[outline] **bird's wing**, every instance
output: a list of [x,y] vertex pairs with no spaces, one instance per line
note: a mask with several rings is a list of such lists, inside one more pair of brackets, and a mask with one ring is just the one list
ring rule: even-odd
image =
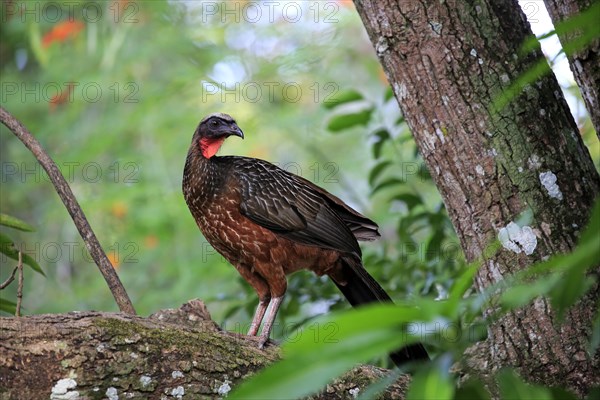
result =
[[325,197],[305,181],[267,162],[260,160],[235,157],[234,175],[240,186],[241,200],[240,210],[243,215],[260,225],[291,240],[304,244],[329,248],[348,253],[360,254],[360,249],[355,236],[339,214],[334,211]]
[[349,206],[336,196],[328,192],[324,189],[301,177],[294,175],[294,178],[300,181],[311,188],[325,199],[332,208],[342,219],[350,229],[358,241],[371,241],[379,238],[378,225],[374,222]]

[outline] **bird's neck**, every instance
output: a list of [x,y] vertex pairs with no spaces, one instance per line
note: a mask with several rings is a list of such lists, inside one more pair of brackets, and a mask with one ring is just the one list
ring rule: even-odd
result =
[[191,199],[195,199],[202,202],[211,200],[217,194],[218,190],[224,186],[223,182],[226,174],[222,171],[223,167],[219,161],[219,157],[215,156],[208,158],[205,157],[201,145],[192,145],[189,150],[184,169],[183,180],[183,189],[184,195],[188,204]]
[[207,159],[211,159],[218,151],[222,145],[226,137],[222,137],[220,138],[202,138],[199,142],[200,151],[202,156]]

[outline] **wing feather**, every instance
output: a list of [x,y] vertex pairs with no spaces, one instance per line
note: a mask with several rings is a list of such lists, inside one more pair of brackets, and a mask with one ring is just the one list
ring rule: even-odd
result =
[[[328,248],[357,255],[361,254],[357,241],[361,231],[370,233],[363,235],[373,240],[374,232],[378,236],[376,224],[344,204],[341,200],[306,180],[283,170],[265,161],[236,156],[232,172],[241,189],[241,203],[240,210],[243,215],[260,225],[291,240],[304,244]],[[353,232],[359,232],[358,236]]]

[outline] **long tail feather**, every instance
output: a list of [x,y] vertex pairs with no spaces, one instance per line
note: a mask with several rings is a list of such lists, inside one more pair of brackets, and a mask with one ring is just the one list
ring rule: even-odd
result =
[[[345,284],[341,284],[332,279],[336,285],[353,307],[358,307],[362,305],[377,302],[393,302],[389,296],[379,284],[366,270],[358,261],[351,259],[344,259],[343,274],[346,281]],[[415,343],[390,353],[390,357],[396,366],[400,366],[410,361],[423,360],[429,360],[429,356],[422,343]]]

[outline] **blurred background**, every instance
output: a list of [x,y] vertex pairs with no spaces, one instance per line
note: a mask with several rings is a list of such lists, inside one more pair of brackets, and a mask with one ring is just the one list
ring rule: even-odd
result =
[[[231,113],[245,133],[245,140],[229,139],[220,152],[264,158],[329,190],[380,224],[383,239],[363,246],[365,266],[396,300],[423,295],[441,300],[464,264],[460,247],[439,196],[418,153],[356,11],[350,1],[215,2],[211,1],[132,1],[82,2],[3,1],[0,40],[1,104],[24,123],[48,151],[66,177],[141,316],[163,308],[176,308],[193,297],[205,300],[214,319],[227,329],[245,332],[257,301],[255,293],[204,240],[186,206],[181,191],[181,175],[191,137],[200,119],[212,112]],[[1,231],[38,262],[47,277],[25,268],[24,314],[57,313],[79,310],[118,310],[103,279],[87,253],[75,227],[42,168],[10,131],[0,126],[1,212],[20,218],[35,227],[36,232],[22,232],[3,227]],[[284,338],[300,326],[309,330],[311,319],[331,309],[348,307],[332,283],[310,273],[299,272],[290,278],[288,295],[278,316],[275,337]],[[554,36],[544,41],[545,51],[556,71],[595,163],[599,166],[600,148],[563,55]],[[541,1],[522,1],[522,7],[537,35],[552,30]],[[5,280],[17,263],[0,253],[0,280]],[[2,299],[16,300],[15,284],[0,292]]]

